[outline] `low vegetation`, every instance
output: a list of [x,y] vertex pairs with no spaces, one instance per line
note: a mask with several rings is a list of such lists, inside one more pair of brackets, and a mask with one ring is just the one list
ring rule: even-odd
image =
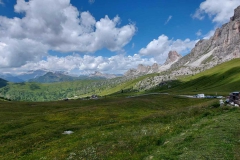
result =
[[[74,100],[58,102],[0,102],[0,119],[1,123],[0,130],[0,159],[4,160],[15,159],[25,160],[28,159],[113,159],[222,159],[239,159],[240,138],[239,136],[240,128],[239,109],[227,107],[219,108],[217,100],[203,99],[190,99],[181,97],[166,95],[151,95],[132,98],[128,98],[121,96],[113,96],[95,100]],[[71,135],[61,134],[65,131],[73,131]]]

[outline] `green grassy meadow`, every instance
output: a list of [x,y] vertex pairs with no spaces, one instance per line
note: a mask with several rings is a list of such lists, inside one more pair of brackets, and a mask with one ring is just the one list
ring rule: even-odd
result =
[[165,87],[158,87],[153,90],[157,91],[166,92],[174,94],[192,94],[203,93],[213,95],[227,95],[231,92],[238,91],[240,91],[240,59],[236,59],[229,61],[214,67],[210,69],[195,75],[190,75],[174,81],[168,83],[173,86],[169,89]]
[[[217,107],[218,101],[214,99],[192,99],[168,95],[150,95],[131,98],[127,98],[124,96],[110,96],[102,99],[94,100],[78,100],[51,102],[8,102],[0,101],[0,160],[6,160],[13,159],[26,160],[47,159],[45,160],[62,159],[119,159],[226,159],[240,159],[240,120],[239,116],[240,112],[239,108],[223,107]],[[69,130],[75,132],[69,136],[61,133]]]

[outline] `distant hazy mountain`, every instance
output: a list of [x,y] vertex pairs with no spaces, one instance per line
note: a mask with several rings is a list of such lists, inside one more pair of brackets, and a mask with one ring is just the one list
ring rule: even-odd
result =
[[7,85],[7,81],[5,80],[0,78],[0,88],[6,86]]
[[18,78],[23,80],[24,81],[28,81],[28,80],[36,78],[42,76],[48,72],[50,71],[43,69],[41,70],[31,70],[25,73],[23,73],[15,77],[19,77]]
[[56,72],[48,72],[45,74],[29,80],[29,82],[47,83],[60,82],[66,81],[83,80],[88,80],[105,79],[110,79],[118,77],[117,75],[105,74],[96,71],[95,73],[88,75],[81,75],[78,77],[69,75],[69,74],[64,72],[58,71]]
[[23,82],[25,81],[21,79],[16,76],[14,76],[10,74],[2,74],[1,73],[0,78],[7,80],[7,81],[17,83]]
[[74,77],[67,75],[64,74],[60,72],[54,72],[56,73],[50,72],[46,73],[45,75],[37,77],[37,78],[30,79],[29,82],[47,83],[59,82],[68,81],[73,81],[78,79],[78,77]]
[[106,79],[110,79],[118,77],[120,77],[123,75],[106,74],[96,71],[92,74],[86,75],[80,75],[80,76],[68,73],[69,72],[61,71],[50,71],[46,69],[41,69],[37,70],[31,70],[24,73],[22,73],[18,75],[12,75],[8,73],[6,74],[0,74],[0,78],[4,79],[10,82],[18,83],[25,82],[35,82],[44,83],[61,82],[65,81],[82,80],[87,80]]

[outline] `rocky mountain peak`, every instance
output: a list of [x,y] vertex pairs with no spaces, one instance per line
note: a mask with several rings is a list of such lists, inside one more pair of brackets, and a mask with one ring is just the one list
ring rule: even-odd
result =
[[137,72],[138,71],[142,73],[148,72],[149,68],[149,66],[144,66],[143,64],[139,64],[137,68]]
[[168,57],[165,63],[163,64],[166,65],[172,63],[176,61],[182,57],[182,56],[175,51],[171,51],[168,53]]
[[191,51],[191,53],[185,56],[171,66],[171,70],[176,69],[178,74],[193,73],[199,72],[210,68],[217,65],[235,58],[239,58],[240,56],[240,6],[239,6],[234,10],[234,14],[231,18],[230,22],[226,23],[216,30],[214,34],[210,39],[200,40]]
[[124,75],[125,76],[129,77],[134,76],[146,74],[155,73],[159,71],[159,67],[161,67],[156,63],[155,62],[152,66],[140,64],[138,65],[137,69],[131,69],[127,71]]
[[95,72],[89,75],[89,77],[100,77],[108,79],[110,79],[118,77],[119,76],[117,76],[113,74],[106,74],[99,71],[95,71]]
[[89,75],[94,76],[102,76],[104,74],[98,71],[96,71],[92,74]]
[[240,18],[240,6],[238,6],[234,11],[234,15],[235,16],[231,17],[231,21],[233,21]]
[[213,67],[217,65],[235,58],[240,58],[240,5],[234,10],[234,14],[230,21],[217,29],[214,34],[210,39],[204,39],[197,42],[191,52],[183,57],[175,51],[170,51],[167,59],[164,65],[159,66],[155,63],[153,66],[149,66],[139,65],[137,69],[129,70],[126,75],[132,76],[133,75],[139,75],[153,73],[159,73],[165,71],[169,69],[172,70],[171,77],[175,77],[177,75],[182,75],[195,74],[205,70]]
[[153,72],[157,72],[159,68],[159,65],[156,63],[154,63],[151,68],[152,68]]

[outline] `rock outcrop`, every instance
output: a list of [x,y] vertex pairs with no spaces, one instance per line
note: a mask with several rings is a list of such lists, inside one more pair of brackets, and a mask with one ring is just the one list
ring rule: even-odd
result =
[[240,18],[240,6],[238,6],[234,11],[234,16],[229,19],[232,21],[233,21]]
[[139,64],[137,68],[138,69],[131,69],[127,71],[127,72],[123,75],[128,77],[133,76],[138,76],[146,74],[155,73],[159,71],[160,65],[159,65],[156,63],[155,63],[151,66],[146,65],[148,66],[146,66],[142,64]]
[[176,69],[183,70],[183,67],[193,71],[197,69],[201,70],[205,70],[210,68],[214,66],[230,60],[235,58],[239,58],[240,56],[240,6],[236,8],[234,12],[234,16],[230,18],[230,22],[225,24],[220,28],[216,29],[215,33],[214,34],[210,39],[200,40],[195,46],[192,50],[190,54],[187,55],[182,58],[177,62],[173,64],[171,69],[176,70]]
[[147,89],[152,87],[164,81],[175,79],[179,76],[184,75],[190,75],[198,73],[222,63],[231,60],[235,58],[240,58],[240,6],[234,10],[233,18],[232,16],[229,22],[223,25],[215,31],[214,35],[209,39],[205,39],[201,40],[196,43],[194,48],[192,49],[190,53],[183,57],[174,51],[169,52],[168,58],[165,63],[161,66],[156,64],[150,67],[146,67],[142,65],[137,68],[139,69],[133,69],[129,71],[124,75],[135,75],[152,73],[157,72],[159,73],[164,71],[168,71],[166,75],[162,75],[156,76],[151,79],[146,79],[140,82],[135,86],[136,88]]
[[183,57],[175,51],[171,51],[168,53],[168,57],[165,63],[163,64],[166,65],[173,63],[177,61],[181,58]]
[[124,75],[127,76],[139,76],[145,74],[158,73],[166,70],[170,68],[172,64],[173,64],[179,60],[179,59],[183,57],[175,51],[171,51],[168,53],[168,57],[164,64],[165,65],[160,65],[156,63],[155,63],[151,66],[144,66],[143,64],[139,64],[137,68],[138,69],[131,69],[127,71]]
[[116,75],[112,74],[105,74],[98,71],[95,71],[95,72],[89,75],[88,77],[99,77],[108,79],[112,79],[118,77]]

